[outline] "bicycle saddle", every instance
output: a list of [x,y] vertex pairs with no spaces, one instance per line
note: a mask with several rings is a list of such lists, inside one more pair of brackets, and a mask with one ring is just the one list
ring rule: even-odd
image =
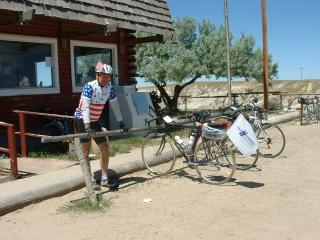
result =
[[220,117],[219,119],[219,117],[215,119],[210,122],[208,122],[208,126],[214,128],[222,130],[225,129],[229,128],[232,124],[232,123],[231,119],[224,117]]
[[308,101],[307,98],[299,97],[298,98],[298,103],[303,105],[308,103],[306,102]]

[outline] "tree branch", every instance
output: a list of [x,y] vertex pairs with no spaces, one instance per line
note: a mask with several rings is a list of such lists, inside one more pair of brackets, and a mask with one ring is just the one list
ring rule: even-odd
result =
[[196,81],[200,76],[201,78],[201,74],[196,74],[191,80],[182,85],[181,84],[181,89],[185,88],[186,86],[190,85]]

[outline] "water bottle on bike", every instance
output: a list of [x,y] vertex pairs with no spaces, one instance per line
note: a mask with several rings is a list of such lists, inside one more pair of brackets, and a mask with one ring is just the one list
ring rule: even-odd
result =
[[191,149],[195,141],[196,137],[197,134],[195,133],[191,133],[189,139],[188,144],[188,148]]
[[183,150],[188,148],[188,144],[184,142],[183,138],[182,140],[180,136],[176,135],[175,138],[175,139],[180,146],[182,150],[183,148]]

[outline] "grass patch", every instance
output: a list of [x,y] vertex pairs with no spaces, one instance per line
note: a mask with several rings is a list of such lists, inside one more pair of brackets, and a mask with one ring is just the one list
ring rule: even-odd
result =
[[110,156],[115,156],[116,154],[125,153],[129,153],[132,148],[138,148],[142,146],[142,143],[144,139],[144,137],[140,136],[129,136],[131,137],[123,138],[110,138],[109,145],[110,152]]
[[[144,137],[140,136],[130,136],[128,137],[115,137],[109,138],[110,156],[115,156],[116,154],[125,153],[129,153],[132,148],[138,148],[142,146],[142,143],[144,139]],[[62,152],[57,150],[47,151],[36,150],[28,152],[28,157],[33,158],[50,158],[63,159],[73,161],[77,161],[77,158],[75,153],[67,151],[66,152]]]
[[103,212],[109,208],[110,208],[112,204],[111,200],[106,200],[102,198],[101,201],[98,202],[98,204],[91,204],[89,197],[88,197],[75,201],[71,202],[67,204],[58,210],[59,212],[66,213],[74,213],[81,214],[86,213],[84,214],[91,213],[98,213]]
[[55,152],[37,151],[33,151],[35,152],[30,152],[28,153],[28,157],[33,158],[49,158],[66,159],[72,161],[76,161],[77,159],[75,153],[66,152],[64,153],[59,152]]

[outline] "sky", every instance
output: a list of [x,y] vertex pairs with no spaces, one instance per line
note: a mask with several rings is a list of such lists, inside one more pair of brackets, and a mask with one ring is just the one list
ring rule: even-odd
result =
[[[278,80],[284,80],[320,79],[320,32],[319,28],[320,20],[320,0],[266,0],[267,12],[267,27],[268,53],[272,55],[273,61],[278,63]],[[228,0],[229,14],[229,23],[230,31],[237,40],[241,33],[253,36],[256,41],[256,48],[263,46],[262,39],[261,4],[261,0]],[[172,18],[182,18],[187,15],[195,18],[197,22],[206,19],[218,26],[224,23],[224,0],[167,0]]]

